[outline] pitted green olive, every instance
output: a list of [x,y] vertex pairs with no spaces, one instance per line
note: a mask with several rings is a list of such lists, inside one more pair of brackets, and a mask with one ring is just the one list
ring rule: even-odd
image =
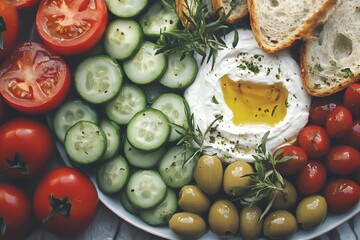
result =
[[239,196],[246,190],[242,189],[232,189],[232,188],[248,186],[251,182],[250,177],[245,175],[254,173],[252,166],[247,162],[243,161],[236,161],[231,163],[225,168],[223,180],[223,186],[225,193],[231,196]]
[[262,210],[257,206],[245,206],[240,212],[240,223],[239,227],[240,231],[240,234],[243,239],[248,240],[258,239],[260,236],[262,232],[263,221],[259,220],[262,214]]
[[239,215],[238,211],[233,202],[226,200],[216,200],[211,206],[209,211],[208,222],[212,231],[216,234],[222,236],[232,236],[236,234],[238,230],[239,224]]
[[185,211],[200,214],[205,212],[209,209],[210,205],[210,202],[206,195],[195,185],[186,185],[181,188],[181,189],[179,193],[178,203],[180,207],[181,208]]
[[273,212],[269,213],[269,215],[265,218],[263,227],[263,231],[264,235],[272,239],[286,239],[291,235],[297,231],[297,223],[295,218],[293,214],[286,210],[276,210]]
[[[268,201],[270,201],[274,198],[272,205],[273,208],[279,210],[285,210],[289,209],[294,206],[297,200],[297,194],[296,189],[292,183],[288,181],[285,180],[285,188],[283,192],[281,191],[277,191],[277,190],[271,193],[268,197]],[[275,199],[274,197],[275,194]]]
[[175,214],[174,214],[169,221],[169,228],[175,233],[185,237],[189,237],[193,238],[198,237],[204,234],[206,230],[206,224],[202,217],[200,215],[188,212],[180,212]]
[[297,207],[296,212],[296,217],[297,221],[302,228],[305,229],[311,229],[319,225],[323,222],[327,215],[327,205],[326,201],[324,197],[316,194],[317,195],[312,195],[304,198],[300,202]]
[[213,156],[208,155],[204,155],[200,157],[197,163],[194,174],[194,178],[198,186],[204,193],[209,194],[216,194],[220,190],[222,182],[223,176],[223,168],[221,160],[215,155]]

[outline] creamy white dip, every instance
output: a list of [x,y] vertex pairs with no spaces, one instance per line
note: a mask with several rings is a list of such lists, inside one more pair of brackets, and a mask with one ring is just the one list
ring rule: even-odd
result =
[[[300,76],[300,69],[298,65],[287,50],[274,54],[267,54],[259,48],[250,30],[238,30],[239,37],[239,41],[236,47],[232,49],[233,32],[229,34],[225,37],[225,42],[229,48],[219,51],[213,70],[210,62],[201,64],[198,74],[194,82],[185,92],[185,97],[194,116],[195,125],[198,125],[203,133],[217,115],[222,115],[224,119],[218,121],[216,129],[207,136],[204,145],[212,147],[206,150],[206,154],[216,154],[225,162],[231,162],[237,160],[254,161],[252,155],[255,154],[255,150],[260,143],[263,135],[268,131],[271,131],[267,143],[267,149],[271,152],[279,146],[294,140],[301,129],[306,125],[311,101],[310,97],[303,88]],[[280,82],[288,91],[288,95],[286,103],[287,109],[284,119],[272,126],[266,124],[250,123],[235,125],[233,121],[233,113],[226,103],[220,85],[219,79],[225,75],[229,76],[234,81],[249,81],[257,83],[261,83],[272,84]],[[256,67],[257,72],[248,67],[243,67],[249,62]]]

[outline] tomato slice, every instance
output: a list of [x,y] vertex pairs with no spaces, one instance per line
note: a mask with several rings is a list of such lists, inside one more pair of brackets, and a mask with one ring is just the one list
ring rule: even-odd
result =
[[65,61],[60,57],[56,55],[46,47],[41,44],[33,42],[25,42],[14,49],[14,50],[5,60],[0,67],[0,93],[8,104],[15,109],[22,112],[36,114],[48,112],[58,106],[64,99],[69,91],[71,83],[70,70]]
[[37,1],[39,0],[12,0],[12,4],[18,9],[24,9],[34,5],[39,2]]
[[39,34],[43,41],[53,50],[62,55],[74,55],[88,51],[96,45],[100,40],[106,28],[108,17],[108,11],[104,0],[41,0],[36,17],[36,27]]

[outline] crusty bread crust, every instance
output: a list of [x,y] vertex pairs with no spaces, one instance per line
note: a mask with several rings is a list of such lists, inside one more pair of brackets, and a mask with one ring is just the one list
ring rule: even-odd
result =
[[[317,9],[313,9],[311,17],[304,14],[304,18],[298,24],[295,29],[291,32],[283,33],[288,35],[281,39],[277,39],[272,36],[266,36],[271,33],[266,33],[262,30],[263,28],[263,24],[260,20],[260,16],[263,14],[259,7],[262,1],[260,0],[248,0],[248,7],[250,18],[250,24],[256,40],[261,48],[265,51],[269,53],[274,53],[291,46],[296,40],[310,38],[314,29],[325,22],[330,14],[334,11],[337,4],[339,0],[324,0],[322,5]],[[291,11],[291,9],[283,8],[287,11]],[[272,15],[271,17],[277,18],[277,16]],[[301,0],[296,2],[301,3]]]
[[[245,0],[236,0],[237,2],[237,8],[233,9],[230,15],[224,23],[231,24],[241,20],[248,15],[247,1]],[[231,8],[230,3],[231,5],[231,0],[212,0],[212,6],[213,12],[222,7],[225,10],[221,12],[223,15],[228,13],[229,12]]]
[[300,51],[300,58],[301,76],[304,87],[310,95],[320,97],[331,95],[342,90],[351,84],[360,80],[360,27],[358,15],[360,14],[360,0],[354,0],[352,1],[342,1],[328,20],[314,37],[305,41]]

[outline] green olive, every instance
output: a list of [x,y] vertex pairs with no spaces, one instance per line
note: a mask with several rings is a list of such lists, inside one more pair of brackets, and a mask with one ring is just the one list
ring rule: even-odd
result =
[[325,198],[322,196],[317,194],[315,195],[308,196],[301,200],[298,205],[296,211],[296,217],[297,221],[302,228],[305,229],[311,229],[319,225],[323,222],[327,215],[327,204]]
[[215,155],[214,156],[206,155],[202,155],[198,160],[194,173],[194,178],[198,186],[204,193],[209,194],[214,194],[218,193],[221,187],[223,176],[223,168],[221,160]]
[[212,231],[216,234],[222,236],[232,236],[236,234],[239,226],[239,215],[238,211],[233,202],[226,200],[216,200],[211,206],[209,212],[208,219],[209,225]]
[[188,212],[178,212],[180,213],[175,213],[170,219],[168,224],[170,229],[177,234],[182,235],[180,236],[195,238],[200,236],[204,234],[206,230],[206,224],[202,217],[200,215]]
[[240,223],[239,227],[241,236],[243,239],[248,240],[258,239],[262,233],[262,229],[263,223],[260,219],[260,218],[262,214],[262,210],[257,206],[245,206],[240,212]]
[[207,196],[200,190],[198,186],[194,185],[186,185],[181,188],[181,189],[179,193],[178,203],[180,207],[181,208],[185,211],[200,214],[205,212],[209,209],[210,205],[210,202]]
[[232,188],[248,186],[251,182],[250,177],[248,176],[244,177],[244,175],[250,174],[254,173],[252,166],[247,162],[243,161],[236,161],[231,163],[225,168],[223,180],[223,186],[225,193],[231,196],[240,196],[243,192],[244,194],[245,189],[232,189]]
[[297,223],[295,218],[293,214],[286,210],[274,210],[276,211],[272,212],[265,218],[263,227],[263,231],[264,235],[272,239],[286,239],[291,235],[297,231]]
[[[284,180],[285,184],[284,192],[276,190],[269,195],[268,198],[269,201],[274,198],[272,205],[273,208],[279,210],[285,210],[289,209],[294,206],[297,200],[297,194],[296,189],[292,183],[288,181]],[[275,194],[275,199],[274,197]]]

